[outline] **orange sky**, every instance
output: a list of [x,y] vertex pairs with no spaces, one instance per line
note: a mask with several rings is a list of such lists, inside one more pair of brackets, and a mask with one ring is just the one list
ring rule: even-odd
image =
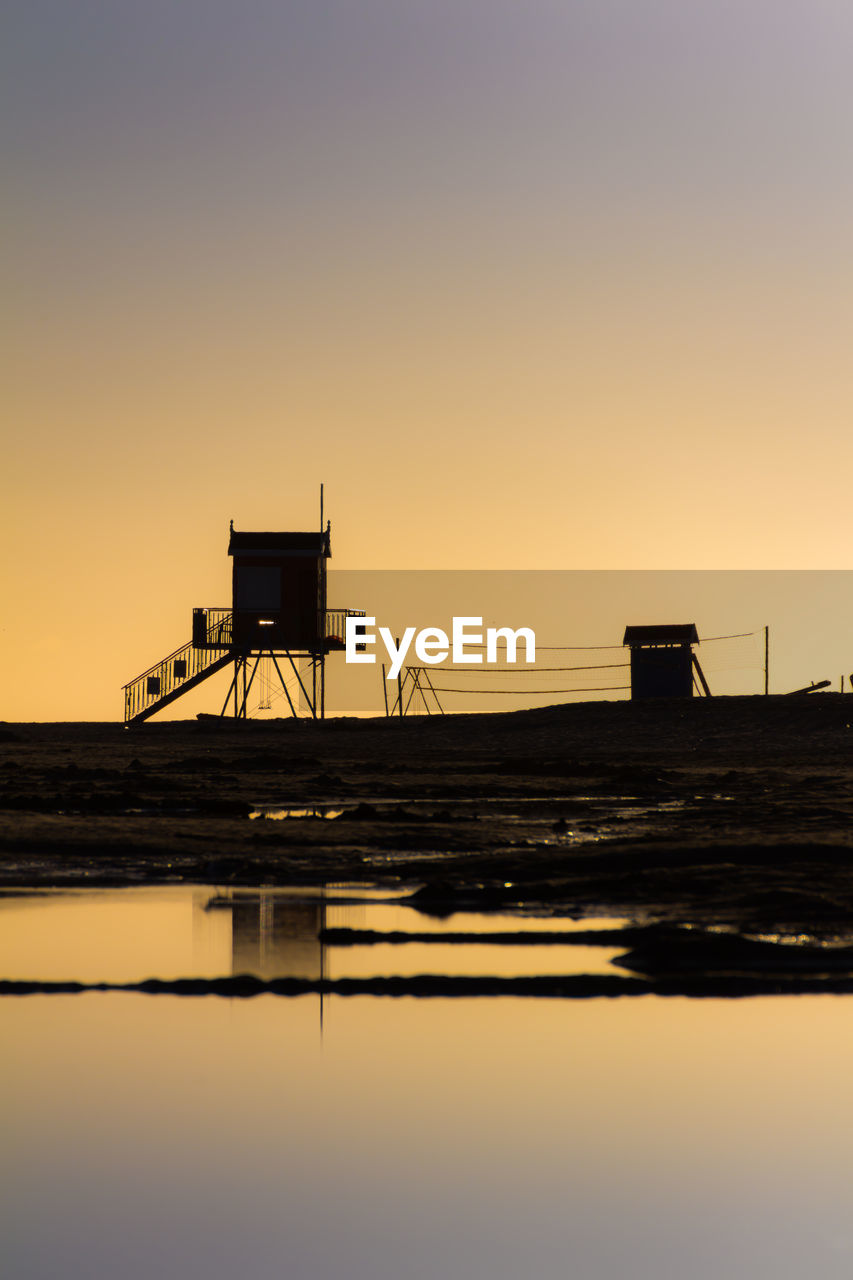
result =
[[853,306],[848,249],[852,195],[846,162],[853,96],[846,60],[853,17],[827,0],[811,4],[562,3],[485,0],[280,6],[189,3],[173,6],[39,0],[7,7],[2,23],[2,142],[7,185],[3,381],[6,408],[1,716],[10,719],[112,718],[120,713],[119,685],[187,639],[191,606],[228,602],[227,528],[313,528],[322,480],[340,568],[846,568],[853,389],[848,351]]

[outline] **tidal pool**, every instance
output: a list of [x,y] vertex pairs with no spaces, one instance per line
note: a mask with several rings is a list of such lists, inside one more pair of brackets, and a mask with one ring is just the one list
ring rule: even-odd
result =
[[[0,898],[0,977],[17,980],[131,983],[147,979],[214,978],[245,973],[260,977],[321,978],[403,976],[426,973],[509,976],[608,972],[611,960],[626,948],[582,945],[505,945],[441,943],[442,934],[464,932],[471,935],[505,931],[525,935],[621,926],[622,920],[574,920],[552,916],[458,913],[441,919],[406,904],[406,893],[345,885],[295,889],[259,888],[246,889],[177,884],[113,889],[10,891]],[[427,943],[330,946],[323,939],[325,930],[342,929],[429,934],[436,940]]]
[[[2,998],[4,1183],[0,1206],[4,1275],[11,1277],[234,1277],[250,1280],[429,1280],[471,1277],[495,1280],[685,1276],[695,1280],[850,1276],[853,1256],[849,1211],[853,1006],[848,997],[818,996],[729,1001],[644,997],[607,1000],[436,999],[261,995],[249,1000],[91,992]],[[160,973],[220,972],[255,952],[259,966],[350,964],[351,954],[317,955],[316,923],[375,928],[412,927],[406,906],[344,888],[285,895],[265,905],[259,892],[232,893],[208,887],[108,892],[114,905],[80,895],[15,895],[0,907],[3,977],[14,961],[65,977],[90,975],[135,980],[159,954]],[[290,910],[292,949],[276,944],[275,907]],[[495,929],[496,917],[472,917],[464,928]],[[432,923],[436,931],[463,927],[460,916]],[[446,947],[462,963],[480,948]],[[387,948],[398,965],[416,946]],[[273,959],[260,947],[266,918]],[[550,927],[531,918],[520,927]]]

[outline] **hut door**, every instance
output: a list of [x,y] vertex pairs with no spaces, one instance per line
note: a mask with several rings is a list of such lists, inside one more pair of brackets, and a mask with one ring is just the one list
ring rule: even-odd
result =
[[245,565],[240,567],[236,576],[235,589],[235,607],[239,610],[278,613],[281,608],[281,571],[279,567]]

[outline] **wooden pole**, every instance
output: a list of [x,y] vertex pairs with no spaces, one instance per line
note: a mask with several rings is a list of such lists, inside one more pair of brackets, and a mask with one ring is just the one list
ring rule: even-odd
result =
[[419,685],[416,671],[411,668],[407,668],[406,675],[406,681],[410,678],[412,679],[412,690],[406,703],[406,714],[408,714],[408,710],[416,693],[419,689]]
[[292,700],[285,680],[282,674],[274,653],[271,649],[270,656],[279,679],[280,684],[290,707],[291,713],[295,719],[297,716],[297,711]]
[[694,685],[695,685],[697,676],[706,697],[712,697],[711,692],[699,662],[695,654],[691,654],[692,660],[692,664],[694,671]]
[[765,633],[765,686],[764,691],[766,697],[769,693],[769,626],[766,625],[764,629]]
[[439,711],[442,715],[445,714],[442,706],[438,698],[431,680],[429,673],[425,669],[424,673],[424,677],[431,691]]
[[[402,683],[400,671],[398,669],[398,675],[397,679],[398,687],[399,710],[400,718],[404,714],[403,710],[402,691]],[[398,636],[394,639],[398,654],[400,650],[400,640]]]
[[384,699],[386,718],[389,714],[388,700],[385,663],[383,663],[381,668],[382,672],[382,684]]
[[237,664],[237,660],[235,660],[235,667],[234,676],[228,689],[221,713],[222,718],[226,715],[231,698],[232,690],[235,690],[236,685],[238,668]]

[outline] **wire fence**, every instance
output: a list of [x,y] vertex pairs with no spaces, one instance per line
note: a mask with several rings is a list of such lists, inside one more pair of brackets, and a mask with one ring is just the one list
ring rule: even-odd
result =
[[[561,701],[582,700],[603,695],[612,701],[627,698],[631,693],[630,662],[626,655],[621,661],[546,665],[503,662],[486,666],[471,664],[410,665],[404,668],[393,701],[389,700],[388,714],[440,713],[446,710],[464,710],[464,700],[471,697],[482,710],[484,701],[495,697],[506,710],[504,699],[514,698],[518,709],[540,705],[543,697]],[[695,650],[712,694],[764,693],[766,685],[766,628],[701,638]],[[536,654],[589,654],[591,658],[606,651],[628,655],[624,644],[573,645],[536,645]],[[568,678],[537,683],[543,676],[561,676]],[[482,646],[466,646],[467,650],[486,649]]]

